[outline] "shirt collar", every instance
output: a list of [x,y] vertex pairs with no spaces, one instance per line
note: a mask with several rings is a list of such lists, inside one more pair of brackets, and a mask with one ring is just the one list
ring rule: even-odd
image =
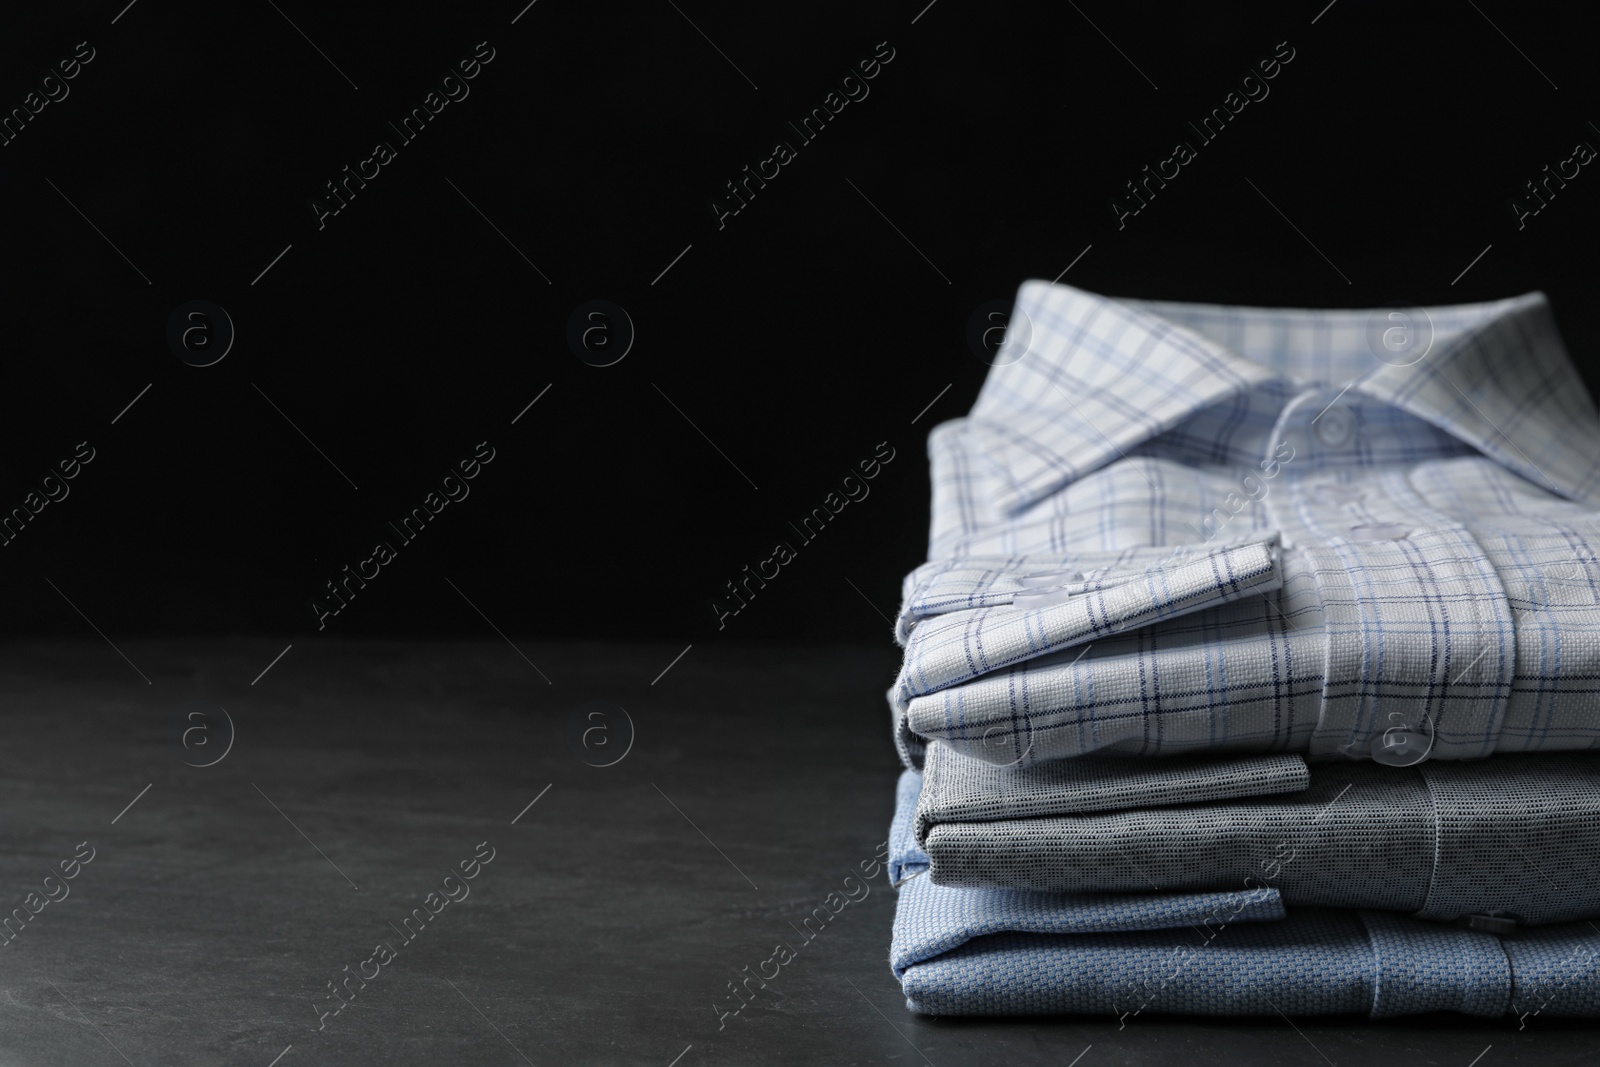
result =
[[[995,504],[1006,515],[1021,510],[1208,407],[1222,403],[1268,381],[1324,385],[1331,395],[1342,388],[1395,406],[1438,427],[1535,484],[1575,501],[1600,499],[1600,421],[1559,337],[1546,297],[1539,291],[1495,302],[1414,309],[1317,310],[1260,308],[1123,300],[1040,281],[1021,286],[1004,342],[963,430],[998,476]],[[1401,329],[1412,346],[1397,356],[1382,348],[1385,329]]]

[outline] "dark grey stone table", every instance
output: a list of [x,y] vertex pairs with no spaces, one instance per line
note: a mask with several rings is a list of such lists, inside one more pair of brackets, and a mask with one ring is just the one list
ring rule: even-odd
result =
[[[1376,1024],[1353,1018],[1229,1021],[1160,1018],[987,1021],[937,1020],[908,1014],[886,962],[894,895],[881,877],[804,944],[797,928],[885,839],[896,772],[883,696],[898,662],[894,648],[698,645],[650,646],[353,643],[301,638],[275,663],[288,640],[11,645],[0,651],[0,801],[0,915],[23,909],[0,956],[0,1064],[73,1064],[677,1064],[1212,1064],[1594,1064],[1600,1030],[1548,1019],[1484,1021],[1448,1015]],[[769,958],[780,941],[799,951],[739,1015],[718,1020],[732,980]],[[94,857],[67,883],[44,878],[89,847]],[[471,881],[446,880],[459,863],[493,851]],[[329,983],[362,972],[345,985],[348,1006],[330,1016]]]

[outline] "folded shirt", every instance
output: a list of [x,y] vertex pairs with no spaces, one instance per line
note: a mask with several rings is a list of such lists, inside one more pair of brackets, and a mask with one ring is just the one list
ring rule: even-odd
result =
[[1600,933],[1588,922],[1523,929],[1505,937],[1379,911],[1306,908],[1284,917],[1280,897],[1271,887],[1206,894],[1057,894],[938,886],[927,879],[928,857],[917,846],[914,829],[921,775],[908,769],[900,779],[890,839],[889,878],[900,886],[889,960],[913,1011],[937,1015],[1112,1014],[1124,1020],[1144,1012],[1220,1015],[1365,1013],[1375,1018],[1445,1010],[1483,1016],[1505,1015],[1600,1016]]
[[1305,764],[1299,756],[1147,760],[1086,758],[1006,768],[970,759],[937,742],[930,744],[912,828],[917,846],[931,859],[931,881],[943,886],[1061,892],[1214,891],[1244,887],[1277,889],[1285,904],[1397,910],[1438,921],[1493,915],[1493,925],[1558,923],[1600,914],[1600,757],[1585,755],[1512,756],[1472,762],[1426,762],[1410,768],[1364,763]]
[[1194,893],[1075,894],[1027,892],[995,887],[954,888],[937,885],[927,878],[930,859],[915,841],[914,818],[923,777],[915,771],[904,771],[898,783],[895,815],[890,831],[887,876],[901,894],[896,914],[891,960],[898,974],[908,963],[935,957],[977,936],[1001,932],[1051,933],[1162,930],[1213,922],[1270,922],[1285,917],[1280,893],[1273,887]]
[[1543,295],[1409,312],[1404,352],[1391,344],[1399,312],[1260,309],[1114,300],[1064,286],[1026,282],[1012,314],[1032,328],[1010,332],[969,416],[939,425],[928,438],[934,491],[929,563],[908,576],[896,631],[907,652],[890,698],[903,762],[919,766],[927,739],[938,738],[975,757],[1006,765],[1079,755],[1291,751],[1322,759],[1462,760],[1503,753],[1595,748],[1600,735],[1600,419],[1566,353]]

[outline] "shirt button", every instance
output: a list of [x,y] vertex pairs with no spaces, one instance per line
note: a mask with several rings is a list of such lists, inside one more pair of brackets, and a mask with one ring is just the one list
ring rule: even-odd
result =
[[1081,572],[1076,570],[1028,574],[1020,577],[1018,581],[1021,587],[1025,589],[1052,588],[1071,583],[1084,581],[1086,576]]
[[1409,767],[1427,759],[1433,740],[1426,734],[1407,727],[1393,727],[1372,738],[1371,750],[1373,760],[1382,764],[1398,767]]
[[1518,920],[1513,916],[1501,913],[1492,913],[1488,914],[1474,914],[1459,921],[1470,929],[1498,935],[1508,935],[1516,932]]
[[1358,542],[1371,542],[1403,539],[1410,531],[1410,528],[1404,524],[1394,523],[1373,524],[1352,526],[1349,532],[1351,540]]
[[1355,432],[1355,414],[1349,407],[1337,402],[1332,404],[1313,420],[1313,429],[1318,439],[1329,448],[1341,448],[1348,444]]

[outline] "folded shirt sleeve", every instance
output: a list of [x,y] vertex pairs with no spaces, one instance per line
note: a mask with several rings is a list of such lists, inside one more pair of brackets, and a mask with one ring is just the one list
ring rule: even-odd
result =
[[[1186,619],[1250,597],[1252,605],[1242,613],[1249,620],[1275,608],[1267,598],[1283,585],[1279,545],[1269,538],[1195,554],[1175,555],[1168,550],[1164,561],[1136,569],[1108,569],[1054,591],[1060,601],[1041,607],[1017,607],[1011,600],[1024,588],[1016,571],[971,597],[990,605],[931,613],[933,603],[952,604],[962,586],[986,582],[983,574],[929,575],[932,591],[913,593],[907,603],[928,615],[909,630],[902,667],[890,697],[901,755],[909,766],[919,766],[925,740],[935,735],[966,745],[975,755],[998,762],[1021,762],[1076,753],[1066,732],[1031,734],[1034,724],[992,700],[972,707],[975,716],[950,706],[969,694],[965,684],[980,680],[990,683],[970,692],[985,693],[1019,671],[1073,666],[1098,642],[1113,641],[1112,648],[1138,647],[1139,634],[1168,620]],[[1091,707],[1157,697],[1147,680],[1141,697],[1139,674],[1102,665],[1095,661],[1102,692],[1090,700]],[[1083,706],[1082,700],[1059,698],[1039,710],[1059,721]],[[946,729],[936,719],[953,709],[959,722]]]
[[1477,914],[1507,915],[1526,925],[1559,922],[1600,914],[1600,760],[1590,756],[1505,757],[1492,764],[1438,762],[1402,769],[1369,763],[1303,765],[1294,757],[1250,757],[1233,760],[1066,760],[1031,768],[996,768],[934,744],[913,821],[918,846],[930,857],[932,880],[942,885],[1064,892],[1192,891],[1269,886],[1282,892],[1286,904],[1391,909],[1446,922]]
[[1061,602],[1042,607],[1016,609],[1009,596],[1004,607],[964,610],[938,615],[910,633],[898,686],[905,699],[931,693],[1006,667],[1104,637],[1276,589],[1283,585],[1276,540],[1268,539],[1176,560],[1133,573],[1083,583]]
[[[1272,540],[1230,544],[1180,562],[1171,549],[1139,548],[1071,557],[976,558],[928,564],[910,575],[898,625],[906,635],[902,669],[889,695],[903,760],[919,767],[927,740],[939,739],[973,757],[1002,765],[1083,756],[1298,751],[1318,760],[1369,759],[1396,739],[1409,740],[1416,760],[1464,760],[1500,753],[1593,749],[1600,743],[1594,708],[1600,687],[1600,593],[1570,556],[1582,530],[1565,539],[1540,526],[1520,535],[1474,533],[1461,524],[1441,520],[1413,527],[1406,538],[1365,542],[1342,538],[1285,549]],[[1049,582],[1046,607],[1024,607]]]

